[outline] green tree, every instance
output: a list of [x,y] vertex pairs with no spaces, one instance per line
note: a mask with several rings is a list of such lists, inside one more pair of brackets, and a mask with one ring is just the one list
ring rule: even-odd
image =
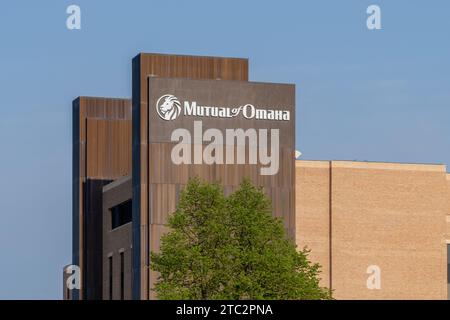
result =
[[236,191],[226,198],[219,184],[203,183],[195,177],[188,184],[181,194],[177,209],[168,219],[170,231],[162,237],[160,253],[151,252],[151,269],[160,273],[154,289],[160,299],[331,299],[330,290],[319,286],[320,265],[309,262],[307,248],[298,251],[294,243],[287,237],[281,220],[273,218],[271,214],[271,203],[260,188],[255,187],[246,179]]

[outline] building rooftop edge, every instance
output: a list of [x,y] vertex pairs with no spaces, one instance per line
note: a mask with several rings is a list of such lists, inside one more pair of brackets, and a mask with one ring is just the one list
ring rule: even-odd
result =
[[132,179],[132,177],[131,175],[127,175],[119,178],[104,186],[103,187],[103,192],[109,191],[110,190]]
[[78,99],[100,99],[117,100],[130,101],[131,103],[131,98],[112,97],[100,96],[86,96],[80,95],[82,96],[78,96],[72,100],[75,101]]
[[386,169],[409,170],[428,171],[445,172],[448,176],[446,169],[446,164],[420,163],[408,163],[394,162],[372,161],[362,161],[340,160],[303,160],[299,159],[295,161],[296,166],[315,167],[329,167],[330,163],[336,168],[348,168],[371,169]]
[[164,53],[144,52],[140,52],[135,56],[146,55],[164,56],[183,57],[197,57],[202,58],[200,57],[206,58],[210,58],[227,59],[244,60],[249,61],[249,58],[240,57],[220,56],[209,55],[193,54],[178,54]]
[[275,85],[284,86],[294,87],[295,89],[296,85],[295,83],[271,82],[254,81],[248,80],[235,80],[213,79],[201,79],[197,78],[181,77],[161,77],[157,75],[147,75],[147,78],[151,80],[156,79],[160,79],[167,80],[165,79],[174,80],[185,80],[203,82],[219,81],[222,82],[232,82],[237,83],[235,82],[250,84]]

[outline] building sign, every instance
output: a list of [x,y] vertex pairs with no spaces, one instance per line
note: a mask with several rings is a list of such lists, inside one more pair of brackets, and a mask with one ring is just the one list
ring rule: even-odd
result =
[[[200,105],[195,101],[184,101],[183,106],[183,113],[185,116],[206,117],[231,118],[241,115],[246,119],[285,121],[290,121],[290,111],[279,109],[266,109],[258,108],[251,104],[246,104],[236,107],[222,107],[216,106]],[[166,120],[175,120],[182,112],[181,104],[177,97],[171,94],[164,94],[157,100],[156,107],[157,112],[161,119]]]
[[[294,125],[290,115],[294,112],[294,90],[292,85],[232,82],[227,81],[149,78],[149,132],[150,142],[169,143],[171,165],[177,166],[190,165],[257,165],[260,176],[273,176],[279,174],[282,148],[292,150],[292,159],[294,159]],[[293,161],[285,162],[291,165]]]

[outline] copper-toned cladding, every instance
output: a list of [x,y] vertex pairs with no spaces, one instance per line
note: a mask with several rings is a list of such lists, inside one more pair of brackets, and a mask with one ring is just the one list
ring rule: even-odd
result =
[[[219,91],[226,92],[217,101],[223,102],[229,92],[247,92],[247,98],[257,98],[269,102],[266,98],[276,97],[280,100],[294,101],[295,87],[288,85],[252,84],[248,82],[248,59],[141,54],[134,58],[133,63],[133,191],[133,248],[134,252],[133,295],[135,299],[155,299],[152,289],[157,275],[149,270],[149,252],[159,250],[159,238],[165,228],[164,223],[175,207],[180,190],[187,182],[189,177],[198,176],[208,181],[220,181],[224,186],[225,192],[229,193],[237,187],[244,177],[248,177],[257,184],[262,186],[272,201],[275,216],[283,217],[286,228],[292,237],[295,231],[294,202],[294,159],[293,154],[295,131],[293,123],[295,119],[295,110],[291,109],[292,115],[291,121],[280,130],[281,149],[280,154],[280,173],[274,176],[260,176],[260,165],[174,165],[171,161],[170,154],[173,144],[166,140],[173,129],[187,125],[192,121],[179,122],[171,121],[163,123],[155,118],[149,117],[149,110],[153,110],[154,100],[149,107],[149,81],[153,81],[155,87],[159,78],[188,78],[194,87],[185,90],[198,96],[200,90],[207,91],[210,86],[220,83]],[[239,123],[232,121],[226,121],[229,126],[254,126],[258,128],[270,128],[270,121],[261,121],[257,124],[236,119]],[[212,119],[202,119],[210,127],[222,128],[224,120]],[[191,80],[223,80],[216,82],[196,82]],[[167,79],[168,82],[175,81],[186,83],[181,79]],[[294,103],[289,103],[292,109]]]
[[85,219],[84,215],[87,210],[93,209],[98,198],[86,203],[86,184],[88,180],[103,181],[110,181],[122,176],[131,174],[131,101],[127,99],[101,98],[95,97],[79,97],[73,101],[73,184],[72,188],[73,200],[73,263],[80,266],[82,278],[80,292],[74,292],[75,299],[77,294],[83,299],[83,287],[85,283],[83,276],[86,266],[85,262],[87,251],[85,238],[90,236],[84,231]]
[[132,65],[133,91],[132,95],[133,107],[133,215],[133,299],[149,299],[149,293],[149,247],[150,237],[149,232],[148,173],[148,166],[149,162],[148,155],[148,114],[147,109],[148,93],[148,76],[200,79],[218,79],[227,80],[248,81],[248,59],[212,57],[154,54],[139,54],[133,60]]
[[[276,207],[286,211],[293,211],[292,192],[280,186],[279,178],[267,177],[260,181],[256,166],[232,165],[221,169],[208,166],[196,166],[173,168],[169,162],[167,166],[160,166],[164,157],[170,156],[167,144],[151,145],[165,150],[150,152],[148,141],[148,77],[186,78],[193,79],[248,81],[248,59],[195,56],[189,56],[154,54],[140,54],[133,59],[133,125],[131,125],[131,104],[129,100],[121,99],[81,97],[73,102],[73,210],[74,214],[73,229],[73,261],[85,270],[85,258],[96,259],[85,251],[92,251],[85,242],[86,234],[83,227],[86,222],[84,215],[86,210],[96,208],[95,203],[85,203],[85,183],[90,180],[107,182],[131,173],[133,168],[133,255],[134,266],[133,275],[133,298],[150,299],[149,269],[148,271],[150,243],[156,250],[159,246],[159,235],[164,229],[162,224],[175,207],[180,190],[190,176],[199,175],[210,181],[223,180],[227,194],[232,191],[239,182],[244,173],[254,181],[262,184]],[[283,147],[281,161],[291,157],[291,150]],[[168,171],[178,176],[177,181],[167,177]],[[79,298],[84,298],[82,288]],[[155,170],[151,171],[149,166],[153,165]],[[153,200],[149,207],[149,197]],[[150,180],[155,182],[149,187]],[[149,223],[150,218],[154,223]]]

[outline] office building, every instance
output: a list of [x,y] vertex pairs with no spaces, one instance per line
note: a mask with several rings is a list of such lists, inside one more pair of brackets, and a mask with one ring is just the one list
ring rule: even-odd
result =
[[[139,54],[132,60],[132,99],[80,97],[73,101],[73,263],[81,268],[81,289],[63,293],[66,298],[78,299],[157,299],[152,289],[158,276],[149,268],[149,252],[159,249],[161,235],[167,232],[167,216],[174,211],[181,191],[190,177],[197,176],[206,181],[220,181],[226,193],[232,192],[245,177],[262,187],[272,201],[274,217],[282,217],[287,234],[301,247],[309,246],[312,260],[322,265],[322,284],[333,289],[336,299],[448,299],[450,224],[450,177],[444,165],[379,163],[347,161],[311,161],[295,160],[295,86],[291,84],[249,82],[248,59],[154,54]],[[245,133],[244,140],[237,136]]]

